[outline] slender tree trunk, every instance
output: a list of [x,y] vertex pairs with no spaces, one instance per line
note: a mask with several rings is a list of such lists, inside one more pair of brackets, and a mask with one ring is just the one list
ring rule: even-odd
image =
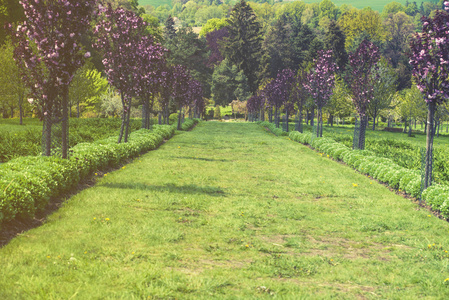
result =
[[428,188],[432,183],[432,169],[433,147],[433,142],[434,132],[433,130],[435,110],[436,106],[435,102],[430,102],[428,105],[428,114],[426,127],[426,135],[427,133],[426,142],[426,150],[424,176],[424,189]]
[[19,113],[20,125],[23,125],[23,97],[21,94],[19,97]]
[[77,118],[80,118],[80,104],[78,100],[77,107]]
[[63,89],[62,104],[62,118],[61,122],[62,132],[62,143],[61,147],[62,153],[62,158],[67,160],[68,156],[68,152],[69,132],[69,126],[68,105],[68,86],[65,86],[64,91]]
[[320,134],[321,133],[320,126],[322,126],[321,121],[322,120],[321,117],[322,117],[321,114],[322,113],[321,108],[317,108],[317,127],[316,131],[317,129],[316,135],[317,137],[321,137]]
[[275,120],[275,124],[276,128],[279,128],[279,119],[278,112],[278,108],[276,105],[275,110],[275,117],[274,115]]
[[365,138],[367,123],[367,116],[360,116],[360,123],[359,140],[359,148],[360,150],[364,150],[365,146]]
[[299,124],[298,127],[298,131],[302,133],[303,132],[302,123],[302,106],[300,106],[298,113],[298,120]]
[[158,112],[158,124],[161,125],[162,125],[162,116],[161,112]]
[[131,106],[129,102],[126,118],[125,131],[124,138],[124,142],[126,143],[128,142],[129,132],[130,127],[129,129],[130,120]]
[[122,105],[123,109],[122,122],[119,135],[118,142],[119,143],[121,143],[124,133],[125,126],[127,117],[127,111],[124,97],[123,93],[121,93],[121,97]]
[[146,129],[147,123],[147,119],[146,121],[147,115],[147,99],[143,99],[142,104],[142,122],[141,127],[142,129]]
[[287,107],[286,109],[286,117],[285,115],[286,121],[286,132],[289,132],[289,111]]
[[181,130],[181,118],[182,112],[182,108],[181,106],[179,110],[178,119],[177,130]]
[[408,133],[408,137],[411,137],[412,133],[412,118],[410,117],[409,129]]
[[372,130],[375,131],[376,125],[376,118],[377,114],[378,113],[374,112],[373,119],[373,123]]
[[311,117],[310,124],[313,128],[314,125],[315,111],[314,107],[312,107],[311,112]]

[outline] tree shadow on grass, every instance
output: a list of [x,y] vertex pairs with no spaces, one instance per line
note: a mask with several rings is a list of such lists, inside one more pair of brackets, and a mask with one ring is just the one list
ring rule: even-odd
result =
[[99,186],[110,188],[125,189],[135,189],[147,191],[162,192],[174,193],[189,194],[206,194],[210,196],[219,197],[225,196],[225,192],[221,188],[217,187],[209,186],[199,186],[190,184],[184,185],[178,185],[169,183],[164,185],[153,185],[142,183],[136,182],[131,183],[111,183],[99,184]]
[[229,162],[229,160],[223,159],[212,159],[208,158],[194,157],[172,157],[175,159],[186,159],[197,160],[213,162]]

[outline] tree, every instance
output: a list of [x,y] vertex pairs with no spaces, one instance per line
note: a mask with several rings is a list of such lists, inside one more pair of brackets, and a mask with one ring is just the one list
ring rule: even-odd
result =
[[449,14],[445,12],[449,10],[449,1],[444,1],[445,11],[437,11],[434,18],[422,17],[423,25],[422,32],[415,34],[410,43],[411,52],[410,55],[410,63],[413,68],[413,76],[416,81],[418,89],[422,92],[424,98],[427,103],[428,116],[427,121],[426,158],[424,182],[424,190],[432,184],[432,160],[434,129],[434,117],[437,106],[445,102],[449,96],[449,42],[447,33],[449,30]]
[[309,92],[313,98],[318,109],[318,116],[317,137],[322,137],[323,125],[322,113],[322,109],[327,103],[332,94],[335,80],[335,76],[334,73],[337,69],[337,67],[333,60],[332,54],[332,50],[325,51],[318,51],[318,58],[314,62],[315,64],[311,71],[308,75],[308,79],[309,83],[305,85],[306,88]]
[[240,72],[235,65],[231,65],[227,58],[221,62],[221,64],[216,67],[212,76],[212,85],[211,83],[212,98],[216,105],[220,105],[225,106],[232,102],[234,99],[239,98],[242,100],[246,100],[249,88],[247,83],[247,79],[242,70]]
[[261,30],[262,28],[250,6],[243,0],[242,0],[233,7],[228,23],[229,37],[225,39],[223,53],[225,57],[229,60],[232,65],[236,65],[239,71],[242,70],[248,80],[248,84],[252,94],[257,90],[259,79],[257,75],[260,67],[260,61],[262,50],[262,35]]
[[23,79],[31,90],[31,94],[35,101],[41,108],[44,116],[43,135],[43,141],[44,155],[50,156],[52,147],[51,129],[53,124],[61,122],[62,130],[61,152],[63,158],[67,158],[68,150],[68,93],[69,85],[76,71],[91,54],[82,50],[81,41],[81,35],[89,30],[91,18],[94,14],[95,0],[87,0],[81,3],[75,0],[46,1],[32,0],[23,0],[22,3],[27,21],[19,25],[12,36],[15,47],[14,55]]
[[220,48],[220,44],[225,38],[229,37],[229,33],[227,27],[223,27],[223,28],[209,32],[207,33],[206,37],[207,45],[210,51],[209,59],[208,60],[207,65],[208,67],[212,67],[216,66],[222,62],[224,58],[221,52]]
[[14,49],[11,42],[7,41],[4,45],[0,47],[0,96],[4,98],[4,100],[8,100],[6,105],[10,110],[12,118],[13,116],[13,111],[17,106],[19,109],[20,126],[23,124],[24,105],[24,101],[26,94],[26,87],[24,81],[23,81],[18,67],[15,63],[13,57]]
[[276,76],[281,70],[288,68],[293,65],[292,59],[293,53],[292,54],[293,49],[290,43],[290,35],[291,37],[290,26],[285,21],[282,17],[276,21],[275,25],[271,27],[266,34],[263,44],[264,51],[267,52],[269,59],[269,77],[272,78]]
[[294,74],[292,70],[288,69],[284,69],[277,74],[277,77],[266,85],[265,90],[267,97],[267,99],[271,107],[274,107],[275,111],[275,121],[276,127],[279,127],[279,123],[280,119],[279,117],[281,108],[284,106],[286,110],[286,119],[288,119],[289,112],[292,110],[291,95],[292,87],[294,83]]
[[357,112],[360,118],[360,129],[358,139],[358,145],[355,145],[358,149],[363,150],[365,145],[365,134],[367,123],[367,109],[374,96],[374,85],[372,71],[380,58],[379,49],[372,43],[366,40],[364,40],[359,46],[355,52],[349,54],[348,78],[349,86],[352,92],[352,99]]
[[173,17],[170,14],[165,21],[165,25],[164,36],[166,41],[169,40],[170,40],[176,37],[176,30],[174,25],[175,25]]
[[181,65],[173,66],[173,71],[172,75],[173,77],[172,86],[171,90],[173,99],[178,111],[179,111],[178,116],[178,122],[177,129],[181,131],[181,121],[183,112],[182,110],[184,106],[188,105],[189,95],[189,82],[191,78],[189,70],[185,67]]
[[387,34],[386,43],[384,49],[385,56],[389,59],[392,64],[394,68],[396,68],[401,59],[401,56],[405,56],[405,53],[408,48],[408,40],[411,35],[415,32],[415,26],[413,22],[413,18],[407,15],[403,12],[398,12],[395,14],[390,14],[384,18],[383,23],[385,29]]
[[206,38],[198,38],[198,34],[194,33],[191,27],[187,27],[185,28],[180,28],[175,37],[165,42],[164,46],[168,49],[169,53],[167,61],[170,65],[183,65],[190,71],[192,76],[202,84],[206,97],[210,96],[210,77],[212,70],[207,66],[208,56],[206,42]]
[[138,43],[135,48],[137,52],[136,57],[136,62],[139,67],[133,73],[135,85],[134,91],[136,96],[140,98],[142,105],[142,128],[150,129],[150,115],[153,108],[155,95],[159,90],[161,83],[161,72],[163,71],[165,63],[165,58],[164,56],[167,50],[159,44],[154,42],[152,36],[143,36]]
[[306,102],[308,97],[308,92],[306,86],[307,82],[308,84],[307,71],[304,69],[300,69],[295,77],[294,82],[292,86],[292,97],[293,103],[297,105],[298,124],[299,122],[298,131],[302,133],[302,120],[303,108]]
[[99,111],[100,110],[101,100],[100,95],[106,92],[108,82],[94,66],[90,63],[86,63],[84,66],[77,70],[69,87],[69,102],[70,114],[72,105],[76,105],[76,115],[79,119],[81,112],[81,105],[90,106],[91,109]]
[[359,40],[361,41],[366,38],[375,43],[376,44],[381,44],[385,40],[386,36],[384,28],[383,29],[381,18],[379,13],[372,10],[372,9],[368,7],[361,10],[353,9],[346,12],[340,17],[338,22],[341,28],[344,32],[346,36],[346,49],[349,49],[358,47],[358,44],[353,45],[355,41],[357,41],[359,36],[363,34],[364,38]]
[[219,30],[228,26],[229,25],[227,19],[225,18],[211,18],[213,19],[208,19],[205,25],[203,25],[199,33],[199,36],[205,37],[211,32]]
[[325,35],[324,48],[327,49],[332,50],[333,57],[335,62],[338,67],[337,71],[341,74],[345,69],[348,59],[348,55],[345,48],[345,42],[346,38],[343,32],[335,21],[332,21],[329,25],[328,30]]
[[19,1],[15,0],[0,0],[0,47],[7,41],[8,33],[7,28],[7,24],[15,24],[21,22],[25,19],[24,12],[23,8]]
[[104,54],[103,63],[106,75],[110,84],[116,88],[120,95],[123,108],[122,123],[118,140],[119,144],[123,139],[125,143],[128,141],[130,113],[131,107],[131,98],[135,95],[136,87],[136,73],[140,67],[136,49],[145,33],[146,27],[146,23],[132,12],[119,7],[114,10],[110,4],[106,7],[102,7],[101,11],[102,15],[94,30],[97,40],[94,46]]
[[373,125],[372,130],[375,130],[377,116],[384,110],[393,108],[391,106],[392,100],[396,91],[397,83],[397,77],[396,73],[392,67],[388,63],[385,58],[381,58],[374,69],[372,71],[372,79],[370,79],[374,82],[373,89],[374,87],[372,100],[368,104],[367,110],[369,114],[373,119]]

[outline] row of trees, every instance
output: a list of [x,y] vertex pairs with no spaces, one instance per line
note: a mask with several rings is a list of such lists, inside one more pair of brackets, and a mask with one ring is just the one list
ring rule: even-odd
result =
[[[108,82],[114,87],[120,96],[122,107],[122,125],[118,141],[127,141],[132,98],[138,98],[142,104],[142,128],[149,128],[150,123],[149,119],[157,96],[160,110],[168,120],[167,112],[171,106],[176,106],[181,112],[183,107],[188,106],[198,114],[204,109],[201,84],[192,77],[186,67],[179,65],[168,65],[166,58],[167,50],[160,44],[155,42],[145,21],[134,13],[121,7],[113,8],[111,4],[97,7],[95,0],[81,2],[73,0],[43,1],[34,0],[23,0],[22,4],[25,12],[26,21],[16,26],[10,26],[15,59],[19,72],[29,96],[28,101],[38,107],[44,121],[43,130],[44,155],[51,155],[52,145],[52,126],[61,122],[62,132],[61,150],[63,159],[67,157],[68,133],[69,88],[72,82],[76,85],[83,85],[72,81],[76,73],[80,69],[91,54],[82,47],[81,38],[90,30],[93,23],[94,49],[103,56],[102,62]],[[88,72],[84,77],[95,76]],[[81,96],[71,95],[75,98]]]

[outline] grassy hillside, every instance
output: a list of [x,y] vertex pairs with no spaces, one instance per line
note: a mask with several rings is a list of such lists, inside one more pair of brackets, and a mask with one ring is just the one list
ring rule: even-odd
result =
[[[392,0],[374,0],[370,1],[362,0],[332,0],[332,2],[338,6],[340,6],[343,4],[348,4],[360,9],[369,6],[374,10],[381,12],[386,4],[394,1]],[[162,5],[167,4],[171,6],[171,0],[139,0],[139,4],[143,6],[146,5],[151,5],[155,7]],[[302,0],[306,3],[318,3],[323,0]],[[404,1],[398,0],[400,1],[396,1],[403,4],[406,2]],[[420,1],[417,1],[419,6]]]

